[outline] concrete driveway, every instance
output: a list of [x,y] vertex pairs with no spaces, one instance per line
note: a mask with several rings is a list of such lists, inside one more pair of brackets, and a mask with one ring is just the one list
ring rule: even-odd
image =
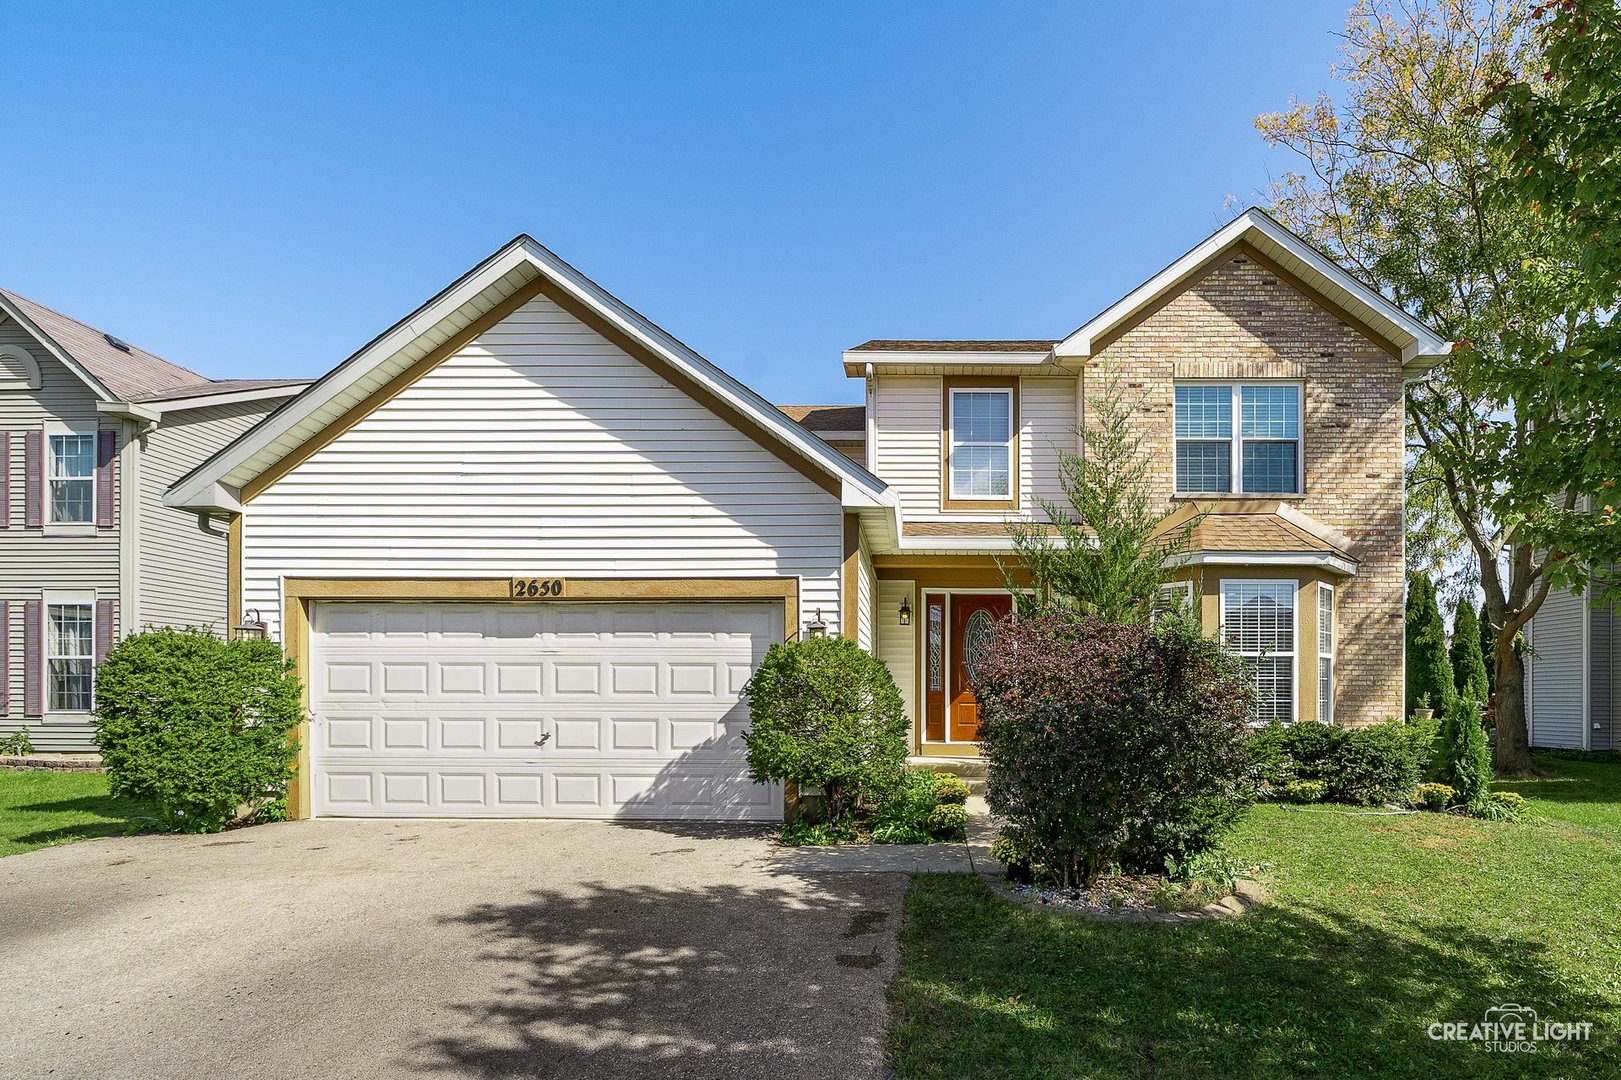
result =
[[211,837],[144,837],[86,842],[0,859],[0,1075],[109,1078],[344,1077],[875,1077],[881,1075],[886,983],[893,973],[905,875],[772,873],[765,863],[772,847],[764,828],[668,824],[324,820],[264,826]]

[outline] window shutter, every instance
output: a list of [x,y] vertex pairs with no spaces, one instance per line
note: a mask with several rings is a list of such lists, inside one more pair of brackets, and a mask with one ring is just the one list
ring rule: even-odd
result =
[[115,494],[117,431],[102,428],[98,433],[96,468],[96,522],[98,527],[112,527],[115,523]]
[[112,647],[114,638],[115,601],[110,599],[96,601],[94,633],[94,663],[99,667]]
[[9,528],[10,524],[10,431],[0,431],[0,529]]
[[44,431],[27,431],[24,438],[25,456],[25,526],[30,527],[42,527],[43,521]]
[[10,673],[9,669],[10,651],[9,602],[0,600],[0,715],[7,715],[10,710]]
[[44,649],[43,606],[40,600],[29,600],[24,603],[24,715],[28,717],[39,717],[44,715]]

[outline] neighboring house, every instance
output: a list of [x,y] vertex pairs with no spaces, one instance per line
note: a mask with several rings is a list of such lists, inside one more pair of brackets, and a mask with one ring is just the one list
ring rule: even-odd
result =
[[227,627],[225,520],[163,506],[162,495],[171,483],[295,393],[302,383],[262,381],[212,381],[8,291],[0,290],[0,712],[0,735],[26,726],[37,751],[82,752],[95,750],[92,723],[96,666],[116,638],[146,624]]
[[778,819],[781,792],[748,783],[739,736],[749,723],[738,693],[769,643],[817,631],[846,634],[888,661],[905,696],[919,753],[975,753],[971,674],[989,624],[1011,604],[996,562],[1010,551],[1004,522],[1058,491],[1056,445],[1071,445],[1092,372],[1114,367],[1144,399],[1140,414],[1163,506],[1179,516],[1210,507],[1188,562],[1207,622],[1259,657],[1268,715],[1361,724],[1399,713],[1402,699],[1402,384],[1443,357],[1449,345],[1260,213],[1251,210],[1068,338],[1009,342],[871,342],[845,354],[846,373],[865,379],[866,407],[773,407],[526,236],[515,239],[171,488],[169,505],[232,519],[231,619],[253,608],[296,658],[310,696],[294,815],[621,816]]
[[1528,644],[1526,693],[1529,741],[1532,746],[1602,750],[1621,748],[1621,692],[1621,612],[1598,601],[1604,586],[1592,583],[1579,593],[1559,589],[1550,593],[1530,623],[1525,634]]

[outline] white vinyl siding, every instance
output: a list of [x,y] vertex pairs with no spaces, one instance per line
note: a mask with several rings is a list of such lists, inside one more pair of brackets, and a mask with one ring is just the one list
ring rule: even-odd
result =
[[1228,580],[1221,584],[1221,623],[1225,642],[1252,666],[1259,694],[1259,720],[1292,722],[1297,718],[1296,695],[1298,645],[1296,597],[1298,583],[1291,580]]
[[874,460],[874,472],[897,491],[907,520],[941,518],[941,380],[937,377],[885,376],[877,378]]
[[[873,397],[874,408],[873,471],[896,490],[908,521],[1001,520],[1004,511],[942,511],[942,381],[938,376],[879,375]],[[1062,502],[1058,449],[1076,449],[1075,377],[1025,377],[1017,380],[1019,425],[1014,455],[1020,511],[1038,514],[1037,497]]]
[[858,560],[856,617],[857,621],[857,643],[864,649],[870,652],[875,648],[876,639],[875,620],[878,581],[864,535],[860,541]]
[[1550,593],[1533,619],[1531,642],[1534,656],[1528,663],[1532,680],[1531,709],[1531,743],[1543,747],[1578,748],[1583,746],[1583,728],[1585,724],[1583,677],[1587,604],[1581,595],[1557,589]]
[[801,623],[820,609],[835,633],[843,555],[843,517],[838,498],[544,297],[536,297],[303,462],[248,504],[243,520],[243,604],[260,610],[279,638],[281,577],[415,577],[504,578],[517,574],[605,578],[798,577],[801,584]]
[[162,501],[166,489],[205,459],[241,434],[286,399],[279,398],[266,401],[244,402],[166,413],[161,425],[144,437],[139,470],[140,487],[138,600],[140,625],[207,627],[222,635],[241,618],[241,613],[227,612],[227,521],[219,517],[203,518],[195,512],[165,507]]
[[1042,520],[1046,519],[1039,507],[1040,498],[1055,503],[1067,511],[1071,509],[1062,495],[1060,451],[1075,452],[1077,448],[1076,413],[1077,379],[1041,377],[1020,379],[1020,399],[1019,494],[1023,510]]
[[[118,529],[85,529],[81,535],[48,535],[41,528],[24,528],[25,486],[25,431],[43,431],[53,424],[80,430],[123,427],[118,421],[98,415],[94,394],[16,322],[0,315],[0,344],[25,348],[40,367],[41,383],[39,390],[0,392],[0,430],[9,432],[10,527],[0,531],[0,600],[10,601],[10,640],[0,644],[9,651],[10,710],[0,717],[0,737],[27,726],[36,749],[47,752],[87,752],[95,749],[93,728],[84,714],[24,718],[23,602],[40,599],[46,590],[64,590],[106,597],[119,597],[121,515]],[[115,499],[121,496],[124,469],[115,472]],[[121,605],[114,618],[120,634],[124,616]],[[120,448],[127,440],[121,429]]]
[[[920,625],[925,621],[925,613],[920,610],[920,600],[912,581],[881,580],[878,585],[877,654],[887,665],[900,691],[907,713],[915,726],[919,721],[916,679],[916,641]],[[911,625],[902,626],[898,617],[903,600],[908,603],[913,613]]]

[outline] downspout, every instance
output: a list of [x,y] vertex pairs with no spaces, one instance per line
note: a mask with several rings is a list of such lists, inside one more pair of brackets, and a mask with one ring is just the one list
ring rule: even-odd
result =
[[866,432],[864,457],[864,464],[868,471],[876,474],[876,383],[873,363],[869,362],[865,365],[865,424]]

